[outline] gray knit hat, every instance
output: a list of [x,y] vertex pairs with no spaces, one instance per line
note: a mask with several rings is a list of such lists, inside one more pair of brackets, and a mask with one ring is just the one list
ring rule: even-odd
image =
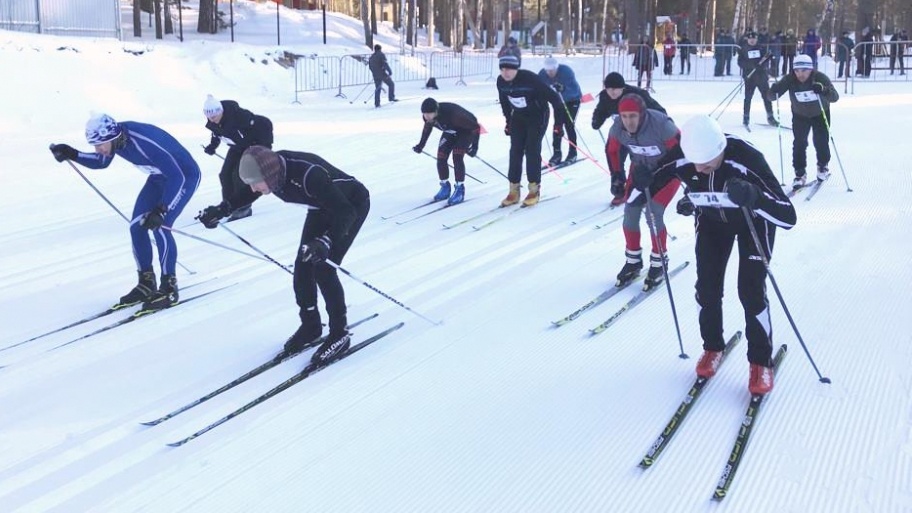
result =
[[271,191],[277,191],[283,188],[285,181],[285,162],[278,154],[263,146],[251,146],[242,154],[239,164],[239,175],[242,181],[247,185],[265,182]]

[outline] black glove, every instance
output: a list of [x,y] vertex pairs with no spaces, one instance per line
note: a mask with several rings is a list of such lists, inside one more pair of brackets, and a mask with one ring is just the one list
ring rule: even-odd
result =
[[564,85],[560,83],[554,83],[553,82],[552,87],[555,91],[559,93],[563,91],[564,89]]
[[318,263],[324,261],[329,255],[331,244],[331,242],[328,236],[324,235],[310,240],[301,246],[301,261],[307,263]]
[[730,200],[737,205],[753,209],[760,196],[760,190],[758,186],[745,180],[738,178],[732,178],[727,181],[726,188]]
[[208,229],[213,229],[217,227],[219,223],[219,220],[229,215],[233,211],[228,203],[224,201],[218,205],[210,206],[199,212],[198,216],[195,218],[198,220]]
[[510,136],[511,134],[511,130],[509,122],[505,124],[505,126],[504,131],[505,135]]
[[412,149],[414,152],[420,154],[423,150],[423,145],[419,144],[417,145],[415,145]]
[[676,210],[679,215],[688,216],[692,216],[695,211],[695,206],[688,196],[685,194],[677,203]]
[[613,196],[618,197],[622,197],[625,192],[625,178],[623,173],[612,174],[611,181],[611,186],[610,191]]
[[209,145],[204,148],[204,152],[208,155],[214,155],[216,149],[220,143],[220,139],[214,136],[211,140]]
[[553,130],[554,135],[558,137],[563,137],[564,133],[563,126],[562,124],[555,124]]
[[158,229],[163,225],[164,217],[167,213],[167,210],[165,206],[159,205],[146,214],[145,215],[140,223],[141,227],[151,231]]
[[470,157],[475,157],[477,153],[478,149],[477,142],[471,144],[470,145],[467,149],[466,154]]
[[814,92],[819,95],[822,95],[826,93],[828,89],[824,84],[818,82],[814,82],[812,86]]
[[51,144],[50,150],[57,161],[62,162],[65,160],[75,160],[78,156],[79,152],[70,146],[65,144]]

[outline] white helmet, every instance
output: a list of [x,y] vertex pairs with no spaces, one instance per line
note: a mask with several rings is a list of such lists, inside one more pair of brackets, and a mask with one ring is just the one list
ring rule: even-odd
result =
[[122,133],[122,128],[113,118],[106,114],[93,115],[86,123],[85,132],[87,142],[91,145],[97,145],[111,141],[118,138]]

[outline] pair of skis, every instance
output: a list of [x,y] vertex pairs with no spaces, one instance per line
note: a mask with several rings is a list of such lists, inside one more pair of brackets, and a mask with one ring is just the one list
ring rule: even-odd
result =
[[[348,357],[403,327],[404,323],[400,322],[352,346],[333,360],[320,364],[310,362],[304,369],[230,413],[186,437],[166,445],[178,447],[210,431],[284,391],[307,378],[331,365]],[[156,426],[221,394],[259,375],[300,354],[300,352],[289,354],[283,352],[219,388],[156,419],[140,423],[146,426]],[[350,325],[354,327],[376,317],[377,313]],[[302,351],[322,343],[322,338],[306,346]]]
[[[745,415],[728,459],[712,496],[713,500],[720,501],[727,496],[737,470],[744,456],[749,441],[758,417],[765,395],[754,394],[750,400]],[[657,459],[666,448],[697,401],[705,387],[711,378],[707,378],[698,376],[682,402],[676,410],[662,432],[653,443],[639,464],[640,468],[644,470],[651,468]],[[739,330],[729,339],[723,352],[721,365],[726,360],[732,349],[742,339],[742,334]],[[781,345],[773,359],[773,370],[776,371],[787,353],[787,346]]]
[[420,210],[432,205],[438,204],[442,201],[443,205],[437,205],[437,207],[406,218],[397,220],[396,225],[402,225],[444,210],[456,206],[471,200],[467,199],[459,203],[453,204],[446,203],[446,200],[432,200],[427,202],[393,214],[385,217],[381,217],[381,219],[386,220],[392,219],[410,213]]
[[[451,229],[480,220],[490,215],[501,212],[507,211],[500,216],[481,224],[472,225],[473,229],[477,231],[497,222],[515,213],[530,208],[521,204],[516,207],[503,207],[499,205],[493,208],[455,222],[442,224],[444,229]],[[539,203],[546,202],[561,197],[559,196],[551,196],[541,199]]]

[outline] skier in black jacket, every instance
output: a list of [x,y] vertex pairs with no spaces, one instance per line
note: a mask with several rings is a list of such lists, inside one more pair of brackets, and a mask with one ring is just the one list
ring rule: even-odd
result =
[[751,102],[755,90],[759,89],[767,115],[768,123],[773,126],[779,126],[773,114],[771,101],[767,98],[769,89],[768,83],[769,79],[766,64],[770,57],[769,48],[758,43],[758,37],[756,32],[751,31],[746,34],[746,43],[739,47],[738,54],[738,64],[741,69],[745,92],[743,111],[743,122],[744,126],[749,126]]
[[[700,307],[699,321],[704,351],[695,371],[702,377],[711,377],[717,370],[724,349],[722,301],[726,266],[736,240],[739,254],[738,293],[744,311],[750,368],[749,390],[753,394],[766,394],[773,388],[772,353],[772,326],[765,284],[766,266],[757,251],[762,251],[767,261],[771,259],[776,227],[791,229],[796,221],[796,212],[761,152],[747,142],[735,136],[724,134],[716,121],[706,116],[697,116],[682,126],[680,147],[673,150],[663,159],[665,163],[654,176],[654,188],[677,177],[687,185],[688,192],[707,192],[726,193],[731,202],[750,211],[747,218],[742,209],[729,209],[709,207],[696,208],[687,195],[678,202],[677,211],[683,215],[695,215],[697,280],[696,285],[696,299]],[[755,244],[748,222],[752,224],[758,236],[760,247]]]
[[[480,135],[480,127],[475,116],[470,112],[457,104],[444,102],[438,103],[434,98],[426,98],[421,105],[421,109],[424,125],[420,142],[412,148],[415,153],[421,153],[434,127],[442,131],[436,155],[438,177],[440,181],[440,189],[432,200],[437,201],[447,200],[448,205],[454,205],[464,201],[465,189],[465,169],[464,154],[473,157],[477,154]],[[452,153],[455,178],[455,189],[451,191],[449,180],[449,168],[447,163],[450,153]]]
[[[219,101],[209,94],[203,108],[207,121],[205,127],[212,132],[210,144],[204,148],[206,154],[213,156],[223,137],[230,144],[219,175],[223,200],[235,195],[239,189],[247,189],[238,176],[238,164],[243,153],[250,146],[257,145],[271,148],[273,141],[273,126],[270,120],[240,107],[238,103],[230,100]],[[249,207],[233,211],[227,221],[231,221],[249,216],[253,213]]]
[[371,71],[375,85],[374,102],[377,109],[380,105],[380,96],[382,84],[386,84],[388,88],[388,98],[389,102],[394,102],[398,101],[395,96],[395,85],[391,77],[392,71],[385,55],[382,51],[381,45],[377,44],[374,47],[374,52],[370,57],[368,61],[369,70]]
[[316,363],[324,363],[333,359],[350,346],[350,335],[346,329],[347,313],[343,288],[335,268],[322,262],[327,259],[339,265],[358,233],[370,209],[369,192],[363,184],[314,154],[285,150],[274,152],[262,146],[253,146],[244,152],[240,162],[240,177],[250,187],[218,205],[206,207],[197,218],[208,228],[216,228],[219,220],[238,207],[248,205],[263,195],[273,194],[284,202],[307,205],[308,209],[302,230],[300,251],[295,261],[293,284],[301,321],[301,325],[285,344],[284,350],[288,353],[297,352],[315,343],[322,336],[322,326],[317,304],[317,288],[322,295],[328,315],[329,335],[311,358]]
[[523,157],[525,157],[526,175],[529,182],[529,191],[523,202],[523,206],[533,206],[539,202],[542,165],[541,149],[543,136],[549,124],[549,102],[555,112],[554,135],[563,136],[563,127],[567,120],[561,97],[534,72],[519,69],[519,60],[513,55],[505,55],[499,59],[500,75],[497,80],[500,105],[506,121],[504,132],[511,140],[509,169],[508,174],[510,189],[508,195],[501,203],[502,208],[519,202]]

